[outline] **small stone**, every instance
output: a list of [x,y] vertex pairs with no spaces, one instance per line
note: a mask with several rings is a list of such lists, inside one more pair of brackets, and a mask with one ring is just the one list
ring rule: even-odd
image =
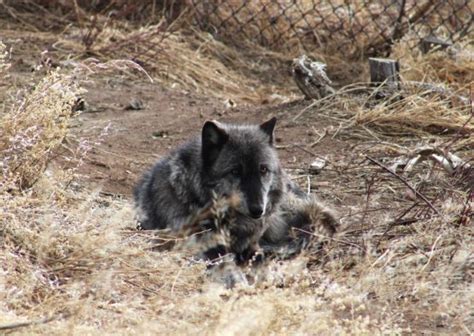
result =
[[160,138],[167,138],[169,134],[168,131],[156,131],[152,133],[152,137],[155,139]]
[[310,165],[309,172],[312,174],[319,174],[325,166],[326,165],[326,161],[322,159],[318,158],[317,159],[313,161]]
[[237,105],[233,100],[229,98],[230,99],[225,100],[224,104],[226,109],[230,109],[236,107]]
[[78,112],[82,112],[86,111],[87,107],[86,102],[82,97],[78,97],[72,106],[72,113]]
[[136,98],[132,98],[132,99],[129,104],[125,107],[125,110],[140,110],[144,109],[144,104],[140,99]]

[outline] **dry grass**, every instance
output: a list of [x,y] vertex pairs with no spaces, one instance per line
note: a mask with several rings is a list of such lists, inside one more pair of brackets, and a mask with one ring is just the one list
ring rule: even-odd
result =
[[469,91],[469,87],[474,81],[474,35],[472,34],[445,50],[433,50],[424,56],[416,46],[411,35],[409,34],[395,44],[390,57],[401,60],[401,74],[406,81],[413,81],[443,83],[447,85],[455,90],[462,89]]
[[[47,39],[54,47],[47,50],[53,64],[69,63],[71,59],[92,56],[101,60],[130,59],[141,65],[161,84],[178,89],[193,91],[216,97],[224,101],[231,100],[239,104],[244,103],[261,104],[287,102],[300,96],[296,86],[288,85],[289,68],[293,58],[299,56],[299,48],[286,52],[277,52],[266,49],[254,42],[242,40],[240,47],[230,46],[215,38],[211,34],[189,27],[190,13],[184,11],[181,17],[169,25],[163,20],[157,23],[137,27],[135,23],[121,20],[114,20],[106,16],[96,15],[92,24],[86,22],[63,27],[60,34],[45,32],[29,33],[25,40],[34,44],[39,53],[46,48],[43,44]],[[341,85],[364,80],[367,76],[367,70],[360,62],[347,63],[343,55],[314,50],[311,55],[328,64],[328,68],[332,79]],[[15,36],[15,30],[11,30],[6,33],[11,41],[26,36]],[[19,18],[25,15],[25,20],[31,18],[32,13],[16,13]],[[28,54],[28,50],[23,50],[23,46],[17,46],[16,51]],[[29,19],[27,28],[32,24]],[[54,13],[48,13],[48,18]]]
[[63,76],[55,72],[51,72],[23,99],[18,96],[18,105],[13,107],[11,112],[2,118],[2,132],[0,136],[0,151],[2,155],[3,179],[5,181],[12,179],[18,184],[19,188],[28,188],[40,177],[53,152],[65,137],[69,120],[73,114],[72,107],[80,92],[74,83],[74,79],[69,76]]
[[[469,37],[445,51],[433,51],[424,55],[408,41],[402,40],[394,49],[392,57],[399,60],[401,67],[401,89],[396,91],[386,90],[382,87],[373,88],[368,82],[353,83],[340,88],[334,95],[312,102],[292,119],[298,122],[309,122],[312,114],[325,115],[339,123],[340,130],[351,129],[355,126],[368,127],[382,135],[417,135],[423,137],[445,134],[458,134],[462,141],[457,142],[456,148],[470,149],[474,144],[474,126],[472,102],[472,87],[474,68],[474,47]],[[377,138],[377,134],[371,136]]]
[[[286,79],[287,73],[275,75],[271,69],[281,67],[289,60],[289,56],[269,51],[255,44],[249,44],[247,48],[233,48],[213,38],[210,34],[190,28],[174,30],[163,32],[161,25],[154,25],[138,30],[122,31],[114,29],[104,31],[96,43],[97,53],[107,58],[120,56],[131,58],[142,64],[154,75],[154,79],[161,84],[179,89],[197,92],[207,95],[216,97],[224,101],[229,99],[241,103],[262,103],[288,101],[295,98],[296,91],[287,85]],[[110,44],[110,39],[116,39],[120,42]]]
[[[453,91],[448,97],[407,91],[404,99],[372,100],[365,84],[343,87],[335,96],[314,103],[295,121],[311,123],[313,113],[323,114],[340,127],[333,135],[360,144],[345,162],[336,162],[327,179],[339,187],[321,193],[344,206],[340,208],[344,230],[322,249],[309,251],[296,259],[282,263],[270,260],[254,285],[228,290],[208,279],[204,263],[193,262],[186,251],[154,251],[152,234],[134,230],[133,211],[129,200],[105,197],[83,185],[74,170],[65,171],[47,163],[68,133],[72,105],[80,91],[76,80],[86,72],[49,72],[31,89],[26,89],[5,107],[0,136],[3,175],[0,189],[0,332],[29,335],[100,334],[274,334],[311,334],[315,335],[432,333],[471,334],[474,330],[474,318],[470,309],[474,301],[473,275],[474,264],[472,212],[472,179],[462,180],[425,162],[405,178],[433,201],[439,216],[408,192],[404,183],[359,157],[368,153],[388,165],[397,157],[405,155],[420,142],[435,141],[469,161],[473,143],[473,124],[469,107],[452,101],[453,95],[465,95],[472,80],[472,58],[440,52],[424,55],[407,51],[399,55],[405,79],[448,84]],[[271,93],[291,98],[295,91],[285,75],[275,76],[270,65],[283,67],[292,57],[256,48],[252,51],[238,51],[200,32],[186,30],[173,32],[163,39],[154,26],[138,31],[117,28],[104,31],[93,45],[98,57],[111,58],[115,55],[136,57],[133,44],[111,50],[107,41],[112,35],[123,42],[144,35],[157,45],[147,53],[140,49],[150,73],[159,83],[243,102],[272,101]],[[85,51],[73,37],[76,28],[70,28],[59,38],[71,54]],[[349,73],[347,64],[332,56],[320,55],[329,63],[330,68]],[[0,76],[7,75],[9,59],[0,47]],[[104,68],[99,62],[89,62],[82,68],[94,72]],[[128,71],[130,67],[116,62],[105,67]],[[461,55],[469,55],[473,47],[465,44]],[[55,61],[63,61],[67,56],[52,52]],[[444,136],[445,129],[456,135],[453,140]],[[364,67],[357,74],[362,77],[367,72]],[[353,197],[356,202],[345,205]]]

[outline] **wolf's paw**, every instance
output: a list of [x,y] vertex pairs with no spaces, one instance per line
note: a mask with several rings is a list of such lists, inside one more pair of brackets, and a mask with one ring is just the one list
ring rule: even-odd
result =
[[215,265],[211,266],[207,271],[211,281],[213,281],[222,284],[227,288],[231,289],[239,285],[243,285],[244,286],[249,285],[247,278],[244,272],[232,261],[227,260]]
[[264,259],[264,255],[263,250],[259,247],[251,247],[241,253],[236,253],[235,258],[237,265],[241,266],[247,264],[253,266],[257,265],[262,263]]
[[327,209],[323,209],[321,213],[320,221],[323,226],[328,232],[331,235],[335,234],[338,230],[340,226],[340,223],[331,210]]

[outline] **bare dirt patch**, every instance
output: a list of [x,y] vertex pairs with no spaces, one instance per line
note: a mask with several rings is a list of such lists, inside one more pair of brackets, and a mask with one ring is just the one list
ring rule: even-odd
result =
[[[134,184],[141,173],[160,157],[192,137],[199,136],[202,125],[207,120],[213,119],[238,123],[259,123],[275,115],[279,118],[277,128],[277,144],[282,162],[287,168],[302,169],[308,168],[315,156],[294,145],[305,147],[318,139],[318,137],[331,123],[325,116],[317,117],[311,128],[304,124],[291,122],[291,118],[308,104],[307,102],[296,102],[279,106],[258,107],[246,106],[227,107],[225,102],[209,97],[204,97],[191,93],[174,89],[166,89],[159,85],[143,81],[112,80],[108,81],[102,79],[90,84],[84,97],[86,108],[78,118],[72,133],[74,140],[102,138],[91,151],[79,171],[87,181],[94,183],[107,193],[130,196]],[[345,154],[339,150],[348,146],[339,140],[325,138],[311,149],[318,155],[338,157]],[[134,99],[143,102],[143,109],[134,110],[128,107]],[[68,155],[67,151],[62,154]]]

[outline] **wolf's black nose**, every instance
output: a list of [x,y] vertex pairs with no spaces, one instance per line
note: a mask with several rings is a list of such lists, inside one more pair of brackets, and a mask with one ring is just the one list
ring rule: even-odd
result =
[[257,219],[261,217],[263,213],[263,210],[261,206],[255,205],[254,206],[250,206],[249,210],[250,214],[251,217]]

